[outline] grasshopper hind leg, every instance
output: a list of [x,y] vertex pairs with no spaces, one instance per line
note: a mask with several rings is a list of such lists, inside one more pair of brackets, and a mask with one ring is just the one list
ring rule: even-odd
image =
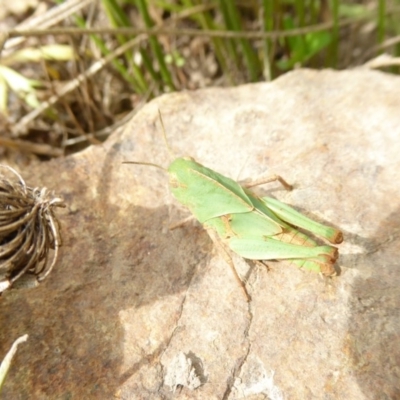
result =
[[307,270],[311,270],[317,272],[321,272],[324,276],[331,277],[338,275],[338,271],[335,267],[334,262],[321,258],[319,259],[297,259],[291,260],[290,259],[291,263],[295,265],[301,269]]
[[[228,250],[227,250],[214,230],[210,228],[206,229],[209,236],[217,248],[219,253],[228,264],[231,268],[238,283],[241,287],[244,293],[247,302],[251,302],[251,298],[247,290],[245,285],[245,281],[240,277],[236,269],[231,256]],[[176,229],[182,226],[191,221],[196,220],[194,216],[190,214],[190,216],[173,224],[169,226],[169,229],[172,230]]]
[[213,229],[207,229],[207,232],[215,245],[217,247],[218,251],[223,258],[230,266],[238,283],[242,289],[248,303],[251,301],[251,297],[248,292],[246,287],[245,282],[239,275],[233,262],[233,260],[228,250],[223,244],[217,234]]

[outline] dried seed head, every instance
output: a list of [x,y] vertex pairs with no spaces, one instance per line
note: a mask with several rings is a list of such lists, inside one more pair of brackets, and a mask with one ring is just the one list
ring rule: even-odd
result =
[[46,278],[56,263],[60,244],[59,224],[54,212],[54,207],[65,207],[62,199],[56,197],[45,188],[32,188],[27,186],[21,176],[11,167],[0,165],[1,168],[9,169],[14,175],[14,179],[9,179],[0,173],[0,293],[11,286],[35,286]]

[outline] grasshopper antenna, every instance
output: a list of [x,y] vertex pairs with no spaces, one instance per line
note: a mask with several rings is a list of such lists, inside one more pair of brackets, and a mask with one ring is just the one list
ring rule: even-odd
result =
[[158,112],[160,121],[162,128],[164,143],[165,141],[166,146],[171,158],[175,160],[176,156],[173,151],[169,145],[166,134],[166,132],[162,117],[160,109],[158,109]]
[[168,171],[165,168],[157,164],[152,163],[148,162],[132,161],[123,161],[122,164],[128,164],[145,165],[155,167],[163,170],[164,171]]
[[[162,128],[163,138],[167,148],[168,152],[172,158],[176,158],[171,148],[168,143],[165,129],[160,109],[158,109],[159,118],[161,123]],[[148,162],[134,161],[123,161],[122,164],[128,164],[145,165],[154,167],[164,170],[162,171],[167,171],[167,169],[157,164]]]

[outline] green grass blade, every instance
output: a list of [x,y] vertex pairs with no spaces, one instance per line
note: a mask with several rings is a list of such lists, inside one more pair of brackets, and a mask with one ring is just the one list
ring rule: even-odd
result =
[[[232,73],[232,61],[229,55],[229,51],[224,44],[224,40],[220,38],[213,37],[211,40],[216,57],[219,64],[223,72],[228,78],[231,84],[234,84],[234,77]],[[198,23],[200,27],[204,30],[214,30],[219,29],[208,11],[204,10],[206,11],[192,15],[191,18]],[[191,0],[183,0],[184,8],[191,8],[195,7],[195,3]]]
[[[135,65],[133,69],[133,74],[129,73],[126,68],[124,64],[116,59],[111,62],[113,66],[121,75],[132,87],[137,93],[143,94],[147,92],[147,86],[144,78],[139,68]],[[108,48],[103,40],[97,35],[90,35],[91,38],[96,45],[104,56],[108,55],[112,52]],[[78,16],[74,16],[74,19],[77,26],[81,28],[86,28],[86,22],[83,18]],[[58,4],[62,3],[62,0],[55,0]]]
[[[266,81],[270,81],[273,79],[272,62],[272,56],[274,52],[273,40],[267,38],[263,40],[263,76]],[[261,16],[262,26],[263,32],[268,32],[273,31],[274,27],[274,1],[268,0],[263,0],[261,10],[262,15]]]
[[338,60],[339,38],[339,11],[340,1],[338,0],[332,0],[332,15],[334,24],[332,30],[332,41],[330,51],[330,56],[329,65],[334,68],[336,68],[338,64]]
[[[225,24],[225,28],[228,30],[233,30],[229,16],[228,7],[229,9],[230,4],[226,4],[225,0],[219,0],[218,4],[219,4],[220,8]],[[239,56],[236,47],[236,43],[234,39],[226,39],[226,42],[229,53],[231,58],[233,59],[236,66],[237,68],[239,65]]]
[[[115,27],[127,27],[132,26],[126,14],[115,0],[102,0],[103,7],[111,23]],[[133,73],[134,78],[140,87],[139,93],[143,94],[147,92],[148,88],[147,82],[139,66],[135,64],[133,57],[128,56],[126,59],[127,63],[130,67],[130,69]],[[154,71],[150,63],[150,67],[146,62],[145,57],[141,49],[140,51],[143,62],[147,71],[153,76]],[[129,39],[129,37],[122,35],[117,35],[118,42],[122,44],[126,43]],[[126,71],[125,65],[124,67],[125,71]],[[156,80],[157,83],[160,80]]]
[[[244,57],[245,62],[247,66],[249,75],[250,81],[256,81],[259,79],[261,70],[258,56],[248,39],[241,38],[237,40],[241,46]],[[220,0],[221,9],[223,13],[228,29],[235,31],[242,31],[240,16],[237,7],[235,3],[229,0]]]
[[386,26],[386,20],[385,16],[386,12],[386,0],[379,0],[378,7],[378,42],[381,43],[383,42],[385,38]]
[[112,25],[116,27],[131,26],[130,22],[126,14],[115,0],[102,0],[102,3],[105,11],[109,19],[112,23]]
[[[149,38],[150,45],[159,65],[161,75],[165,84],[169,87],[170,91],[175,89],[170,72],[167,67],[164,56],[161,46],[158,41],[157,37],[151,35]],[[147,2],[144,0],[136,0],[136,4],[147,28],[152,28],[154,25],[147,8]]]
[[[295,14],[297,21],[297,28],[301,28],[305,26],[305,15],[304,0],[295,0]],[[303,35],[299,35],[297,38],[297,46],[296,50],[298,55],[299,61],[300,59],[302,64],[304,62],[303,61],[306,57],[306,50],[307,52],[306,46],[305,39]]]

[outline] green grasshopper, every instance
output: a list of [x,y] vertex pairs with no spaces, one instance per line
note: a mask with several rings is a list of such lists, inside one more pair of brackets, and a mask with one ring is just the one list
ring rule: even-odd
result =
[[[321,272],[325,275],[330,276],[336,273],[334,266],[338,256],[338,249],[329,245],[320,245],[296,228],[303,229],[334,244],[342,243],[343,235],[339,230],[323,225],[308,218],[287,205],[271,197],[258,197],[247,187],[200,164],[190,157],[178,157],[170,164],[167,170],[171,192],[179,202],[188,208],[193,215],[209,233],[212,239],[219,238],[226,247],[243,258],[256,261],[271,260],[289,260],[302,269]],[[280,176],[275,176],[261,183],[266,183],[277,180],[288,189],[292,189]],[[236,276],[243,288],[247,297],[249,298],[243,282],[237,274],[232,262],[230,262]],[[155,164],[136,162],[126,162],[124,163],[142,164],[154,166],[165,169]],[[163,135],[166,142],[165,130]]]

